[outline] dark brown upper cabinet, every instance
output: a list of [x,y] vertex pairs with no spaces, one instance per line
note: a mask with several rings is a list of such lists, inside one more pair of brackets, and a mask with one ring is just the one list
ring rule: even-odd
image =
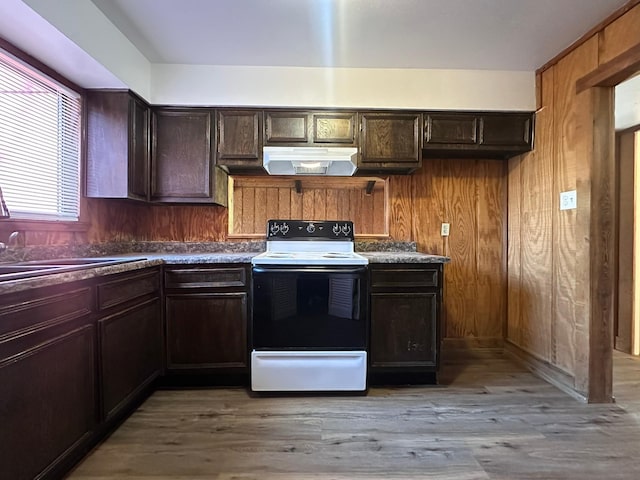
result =
[[250,174],[255,173],[265,173],[262,164],[262,144],[263,112],[259,110],[247,110],[217,109],[217,151],[216,164],[224,168],[229,172]]
[[422,113],[361,113],[361,132],[360,145],[361,149],[358,164],[358,173],[371,174],[371,173],[388,174],[394,173],[401,174],[411,173],[421,166],[422,154]]
[[352,111],[341,111],[337,112],[325,111],[265,111],[265,145],[296,146],[357,146],[356,125],[357,113]]
[[426,116],[425,137],[426,148],[429,145],[475,145],[478,140],[478,118],[475,116],[462,117],[456,114],[430,114]]
[[342,146],[356,146],[356,119],[357,117],[355,112],[334,113],[326,112],[328,113],[311,113],[312,122],[311,123],[313,131],[312,141],[316,144],[338,144]]
[[531,114],[483,114],[480,119],[480,136],[479,141],[480,145],[487,147],[501,147],[517,149],[519,151],[528,151],[532,149],[533,131],[533,118]]
[[531,150],[533,146],[534,113],[506,112],[431,112],[425,114],[424,133],[424,157],[445,157],[508,158]]
[[89,90],[86,97],[87,119],[87,153],[86,176],[86,193],[87,197],[106,198],[126,198],[147,201],[149,192],[149,106],[132,92],[126,91],[93,91]]
[[152,151],[151,200],[156,202],[183,203],[227,204],[227,176],[225,172],[214,165],[213,147],[215,130],[211,128],[214,110],[195,108],[178,109],[170,108],[155,108],[152,117]]

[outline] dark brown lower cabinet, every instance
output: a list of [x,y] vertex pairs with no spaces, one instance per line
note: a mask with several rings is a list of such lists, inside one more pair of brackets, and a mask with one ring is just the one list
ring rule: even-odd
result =
[[96,367],[95,344],[96,333],[91,314],[92,290],[84,286],[75,284],[62,287],[33,289],[0,297],[0,439],[0,480],[24,480],[36,478],[57,478],[69,467],[69,461],[77,458],[88,448],[96,422]]
[[130,402],[135,402],[136,396],[156,378],[160,375],[162,368],[162,325],[160,313],[160,299],[154,298],[123,312],[106,317],[99,321],[101,364],[103,411],[103,417],[108,419],[127,408]]
[[247,326],[248,322],[248,267],[243,265],[201,265],[196,267],[182,266],[165,267],[166,367],[170,376],[218,376],[214,383],[245,383],[248,376]]
[[442,264],[373,264],[369,266],[370,272],[370,358],[369,363],[370,383],[413,384],[437,383],[437,375],[439,364],[440,332],[440,315],[442,291]]
[[49,287],[35,288],[0,296],[0,454],[0,480],[56,479],[61,477],[126,414],[151,391],[152,381],[162,373],[163,357],[160,271],[157,267]]
[[162,374],[163,360],[163,334],[160,292],[160,272],[158,267],[109,277],[97,285],[99,317],[98,324],[100,362],[101,410],[101,419],[108,421],[122,413],[127,413],[145,394],[154,380]]

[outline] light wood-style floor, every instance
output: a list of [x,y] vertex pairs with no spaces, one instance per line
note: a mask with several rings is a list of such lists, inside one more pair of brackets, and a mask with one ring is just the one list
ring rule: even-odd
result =
[[243,389],[210,389],[156,392],[106,441],[81,463],[67,479],[74,480],[205,480],[275,480],[449,479],[462,480],[496,479],[640,480],[640,359],[615,354],[615,381],[616,405],[585,405],[500,356],[446,365],[441,387],[372,388],[367,396],[312,396],[252,397]]

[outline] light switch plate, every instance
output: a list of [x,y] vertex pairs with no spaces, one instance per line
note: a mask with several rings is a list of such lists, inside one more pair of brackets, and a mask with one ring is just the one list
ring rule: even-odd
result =
[[441,228],[441,236],[449,236],[450,224],[448,223],[442,223]]
[[560,192],[560,210],[564,210],[575,209],[577,208],[577,193],[575,189],[570,191]]

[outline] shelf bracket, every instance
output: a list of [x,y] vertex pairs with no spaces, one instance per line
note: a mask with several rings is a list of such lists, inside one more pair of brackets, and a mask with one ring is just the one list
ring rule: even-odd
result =
[[368,181],[366,187],[365,186],[365,191],[366,195],[371,195],[375,186],[376,181]]

